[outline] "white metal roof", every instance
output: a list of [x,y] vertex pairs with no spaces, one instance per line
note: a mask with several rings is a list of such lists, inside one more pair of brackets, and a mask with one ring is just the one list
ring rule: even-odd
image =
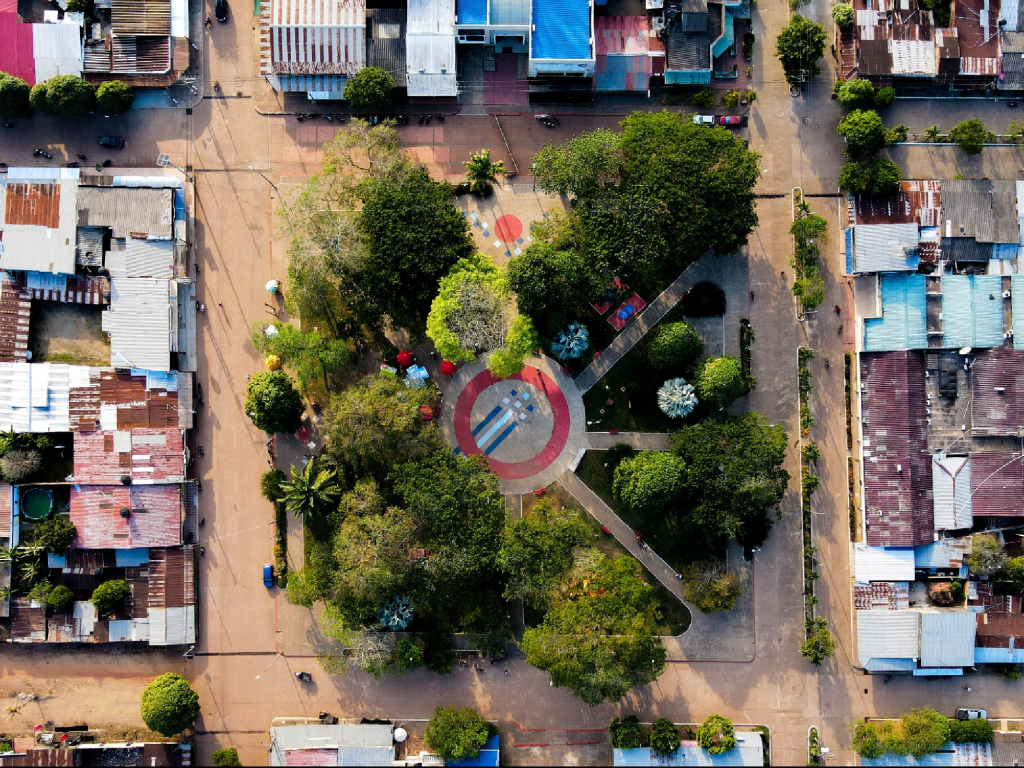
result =
[[857,638],[858,654],[861,666],[867,665],[871,659],[908,659],[918,658],[920,651],[920,613],[916,611],[858,610],[856,614],[857,618]]
[[934,510],[934,527],[936,531],[972,528],[973,520],[971,494],[971,470],[969,457],[953,457],[939,454],[933,456],[932,467]]
[[409,0],[407,20],[406,47],[408,95],[414,97],[452,97],[457,96],[455,30],[455,0]]
[[914,548],[894,548],[879,546],[874,546],[858,543],[855,547],[855,576],[857,583],[868,583],[872,581],[914,581]]
[[50,23],[32,24],[34,66],[36,82],[42,82],[56,75],[70,75],[81,76],[83,69],[83,51],[80,26],[76,23],[67,22],[55,24]]
[[893,75],[929,75],[933,76],[937,74],[935,47],[934,42],[930,40],[890,40],[890,46],[893,63]]
[[158,278],[121,278],[111,280],[111,304],[101,317],[102,329],[110,334],[111,350],[111,365],[116,368],[138,368],[150,370],[165,371],[170,370],[170,352],[175,343],[177,307],[176,282]]
[[0,362],[0,430],[7,431],[12,429],[17,432],[65,432],[70,430],[70,388],[88,384],[89,367],[52,363]]
[[[11,270],[48,272],[70,274],[75,273],[75,252],[77,233],[77,209],[79,169],[35,168],[11,168],[7,174],[4,195],[4,208],[0,210],[0,268]],[[38,224],[12,224],[7,221],[7,213],[15,203],[12,197],[16,188],[23,197],[27,190],[37,191],[53,187],[53,192],[60,195],[55,201],[50,194],[50,200],[57,205],[58,225],[54,228]]]
[[977,613],[967,610],[936,609],[938,610],[921,612],[921,667],[960,667],[973,666]]

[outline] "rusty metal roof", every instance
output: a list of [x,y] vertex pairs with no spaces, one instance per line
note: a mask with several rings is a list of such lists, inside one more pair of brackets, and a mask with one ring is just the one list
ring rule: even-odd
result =
[[927,451],[926,402],[923,353],[914,350],[861,354],[863,450],[867,543],[873,546],[912,546],[932,542],[933,535],[931,458]]
[[3,282],[0,286],[0,362],[24,362],[27,358],[31,309],[31,300],[28,294],[11,283]]
[[875,224],[916,223],[922,227],[937,226],[939,221],[941,182],[936,180],[909,180],[901,182],[899,191],[892,196],[880,197],[860,195],[855,198],[855,224]]
[[57,181],[45,183],[9,183],[6,187],[5,225],[41,226],[50,229],[57,229],[60,221],[60,199],[61,185]]
[[909,608],[909,587],[908,582],[872,582],[866,585],[854,584],[854,610],[904,610]]
[[111,0],[111,30],[115,36],[138,35],[158,35],[169,37],[171,33],[171,0]]
[[74,432],[74,461],[75,481],[80,483],[109,484],[120,483],[123,476],[132,477],[134,481],[144,483],[183,482],[185,474],[183,432],[179,429],[140,429],[131,430],[84,432]]
[[[131,486],[113,485],[107,486],[81,485],[72,487],[70,499],[70,517],[78,531],[72,546],[79,549],[121,549],[180,545],[182,508],[181,485],[135,485]],[[131,510],[128,518],[122,515],[123,508]]]
[[43,641],[45,637],[46,624],[45,620],[46,610],[45,605],[35,608],[31,607],[30,601],[25,598],[16,598],[11,601],[10,613],[11,623],[11,636],[14,641]]
[[1024,351],[1001,347],[977,351],[971,369],[971,380],[972,394],[971,409],[972,431],[975,436],[1019,436],[1024,434]]
[[974,516],[1024,516],[1024,456],[1018,452],[991,451],[971,454],[972,508]]

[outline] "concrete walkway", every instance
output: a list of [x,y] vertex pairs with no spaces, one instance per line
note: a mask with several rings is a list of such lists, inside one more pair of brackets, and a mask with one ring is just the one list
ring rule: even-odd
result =
[[589,449],[594,450],[605,450],[617,444],[626,443],[638,450],[655,450],[662,451],[669,450],[671,446],[668,433],[631,433],[587,432],[586,436]]

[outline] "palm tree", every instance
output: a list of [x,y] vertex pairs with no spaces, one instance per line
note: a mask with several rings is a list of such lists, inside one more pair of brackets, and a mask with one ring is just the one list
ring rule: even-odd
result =
[[933,125],[924,131],[924,137],[926,142],[939,143],[942,138],[941,132],[937,125]]
[[291,480],[281,484],[281,488],[287,508],[297,517],[301,515],[308,519],[320,519],[337,506],[342,490],[338,482],[337,471],[330,469],[318,469],[319,463],[317,459],[311,459],[300,472],[291,465]]
[[497,181],[497,174],[505,174],[505,169],[503,161],[491,161],[489,150],[483,148],[480,152],[471,154],[470,159],[463,163],[467,170],[467,178],[471,191],[475,194],[486,194],[490,189],[491,183]]

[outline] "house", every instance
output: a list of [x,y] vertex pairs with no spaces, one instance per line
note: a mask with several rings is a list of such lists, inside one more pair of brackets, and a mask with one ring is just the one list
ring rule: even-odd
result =
[[764,747],[761,733],[740,731],[735,733],[737,747],[721,755],[712,755],[693,741],[683,741],[675,751],[667,755],[657,755],[648,747],[632,749],[613,749],[613,765],[625,768],[633,767],[637,768],[651,766],[745,766],[756,768],[764,765]]
[[879,758],[860,758],[861,766],[888,767],[906,766],[910,768],[924,766],[939,768],[947,766],[951,768],[964,767],[977,767],[1009,764],[1004,762],[994,761],[995,745],[991,744],[974,743],[956,744],[949,741],[940,751],[917,758],[910,755],[899,755],[887,754]]
[[11,10],[0,10],[0,39],[4,39],[4,44],[0,49],[0,70],[20,78],[30,85],[42,82],[56,75],[70,75],[81,76],[83,72],[82,34],[85,21],[82,13],[65,13],[63,19],[57,19],[57,12],[48,12],[45,23],[25,23],[18,17],[15,3]]
[[651,75],[663,75],[665,70],[665,42],[654,34],[650,15],[638,16],[596,16],[594,22],[596,53],[596,67],[594,77],[594,86],[596,91],[647,91]]
[[[58,747],[37,744],[33,738],[14,738],[12,752],[0,755],[0,768],[27,768],[31,766],[108,766],[188,766],[192,764],[191,745],[172,742],[81,743],[81,732],[69,734],[80,742],[74,744],[69,740]],[[55,732],[39,732],[59,744],[63,734]]]
[[367,65],[367,47],[366,42],[367,12],[365,0],[314,0],[308,3],[297,0],[270,0],[260,5],[260,73],[275,90],[285,92],[306,92],[312,99],[340,99],[347,78]]
[[177,428],[165,429],[136,428],[127,430],[84,432],[73,432],[74,452],[74,483],[120,486],[126,477],[135,484],[181,483],[185,481],[185,448],[183,431]]
[[594,41],[594,3],[590,0],[532,0],[531,11],[531,29],[528,71],[531,78],[553,76],[593,77],[596,60]]
[[7,270],[25,270],[54,273],[74,274],[80,170],[70,168],[10,168],[0,181],[0,241],[0,268]]
[[189,13],[187,0],[100,0],[96,5],[98,22],[87,26],[83,54],[83,77],[97,84],[107,80],[120,79],[134,86],[167,86],[177,81],[190,66]]
[[409,0],[407,14],[406,49],[406,69],[407,93],[410,98],[437,97],[454,99],[458,94],[456,63],[455,0]]
[[327,765],[347,766],[362,765],[390,766],[395,760],[395,745],[393,737],[393,726],[389,724],[341,724],[301,723],[301,724],[271,726],[270,733],[269,765],[274,766]]
[[915,676],[946,676],[963,674],[963,668],[973,666],[976,624],[976,612],[968,609],[944,609],[926,608],[902,610],[883,609],[856,610],[858,658],[861,666],[870,673],[910,672]]
[[750,0],[730,0],[726,2],[709,2],[705,0],[681,0],[667,3],[664,17],[666,44],[665,85],[709,85],[715,77],[735,77],[734,73],[723,71],[721,66],[716,67],[716,62],[721,62],[728,53],[736,54],[736,21],[750,19]]

